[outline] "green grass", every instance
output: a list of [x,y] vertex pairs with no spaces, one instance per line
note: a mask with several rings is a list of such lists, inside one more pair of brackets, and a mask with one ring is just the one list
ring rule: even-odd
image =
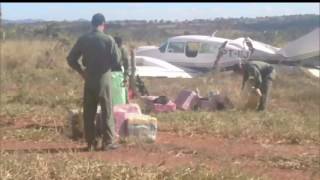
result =
[[29,178],[30,179],[78,179],[76,180],[85,179],[119,179],[145,179],[174,180],[183,179],[187,180],[200,179],[235,179],[239,180],[254,179],[265,179],[267,178],[255,177],[236,168],[227,167],[215,173],[205,166],[189,167],[181,167],[174,169],[168,169],[154,166],[150,167],[136,167],[125,164],[111,164],[102,161],[83,158],[71,153],[62,153],[55,155],[23,154],[15,154],[1,153],[0,169],[1,169],[0,173],[1,179],[6,180],[13,179],[17,180]]

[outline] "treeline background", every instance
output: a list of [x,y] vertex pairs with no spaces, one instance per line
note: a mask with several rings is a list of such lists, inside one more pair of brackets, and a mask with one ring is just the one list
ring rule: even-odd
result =
[[[280,47],[287,43],[311,31],[315,28],[320,26],[320,15],[306,15],[296,15],[268,17],[246,18],[216,18],[212,20],[206,19],[199,19],[180,21],[156,20],[133,20],[109,21],[107,32],[114,36],[121,36],[125,42],[138,42],[146,44],[153,44],[158,45],[168,37],[187,34],[198,34],[211,36],[216,30],[215,36],[233,39],[244,36],[248,36],[255,40]],[[2,20],[2,39],[8,40],[9,39],[56,39],[68,44],[74,43],[75,39],[86,32],[90,31],[90,21],[80,19],[76,21],[53,21],[31,20],[12,21],[6,20]]]

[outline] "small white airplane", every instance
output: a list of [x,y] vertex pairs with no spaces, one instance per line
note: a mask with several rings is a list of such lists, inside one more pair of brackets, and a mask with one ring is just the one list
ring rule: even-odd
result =
[[294,64],[301,64],[301,62],[307,62],[312,66],[320,66],[320,56],[319,40],[320,28],[316,28],[316,29],[304,36],[294,41],[290,42],[282,49],[257,41],[252,40],[248,37],[243,38],[243,37],[232,40],[218,37],[211,36],[191,35],[178,36],[170,38],[159,47],[155,46],[145,46],[139,47],[135,50],[137,67],[136,73],[140,76],[163,77],[174,78],[172,77],[191,78],[209,71],[218,66],[223,69],[227,70],[233,65],[237,63],[241,60],[257,60],[271,63]]

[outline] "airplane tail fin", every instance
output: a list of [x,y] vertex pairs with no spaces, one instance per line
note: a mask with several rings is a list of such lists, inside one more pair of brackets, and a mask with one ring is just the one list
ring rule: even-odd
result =
[[289,59],[290,60],[301,60],[308,59],[314,57],[319,57],[320,53],[319,38],[320,40],[320,28],[318,27],[309,33],[295,40],[290,42],[284,47],[280,49],[277,53]]

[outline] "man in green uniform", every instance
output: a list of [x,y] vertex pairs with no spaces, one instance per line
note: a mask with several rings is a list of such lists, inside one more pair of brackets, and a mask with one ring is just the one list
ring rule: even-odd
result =
[[[129,59],[127,50],[122,46],[122,38],[117,36],[116,38],[115,36],[115,41],[117,44],[120,50],[121,54],[120,62],[122,67],[123,67],[124,71],[124,81],[126,82],[128,78],[129,74],[128,69],[129,63]],[[122,71],[120,68],[119,71]]]
[[[111,70],[120,66],[119,59],[119,50],[113,38],[103,32],[105,27],[105,17],[99,13],[93,16],[91,21],[93,29],[92,31],[80,37],[70,52],[67,58],[68,64],[82,76],[85,81],[84,90],[84,112],[83,114],[84,120],[85,138],[88,146],[88,150],[96,149],[97,143],[94,123],[98,104],[101,106],[101,112],[103,135],[103,149],[114,149],[118,147],[115,141],[115,130],[112,106],[111,86]],[[83,70],[78,61],[82,55],[82,63],[85,68]]]
[[[128,83],[129,73],[128,69],[129,67],[129,58],[127,50],[122,46],[122,38],[118,36],[117,36],[114,38],[120,50],[120,63],[122,68],[123,66],[123,75],[124,79],[123,82],[125,86],[127,87]],[[128,103],[128,91],[126,87],[126,91],[126,103]],[[122,71],[122,69],[120,68],[115,71]]]
[[272,81],[274,80],[276,73],[274,67],[267,63],[260,61],[245,61],[243,64],[241,63],[235,65],[234,67],[234,71],[242,73],[243,75],[242,89],[243,89],[246,82],[249,78],[249,77],[253,77],[254,83],[254,89],[255,87],[257,93],[261,96],[260,99],[259,105],[257,111],[262,111],[266,109],[268,102],[272,85]]

